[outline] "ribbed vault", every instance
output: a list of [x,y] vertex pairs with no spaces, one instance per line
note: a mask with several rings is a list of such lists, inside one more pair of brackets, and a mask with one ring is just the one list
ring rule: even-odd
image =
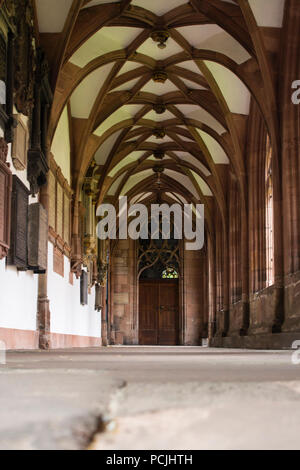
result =
[[275,79],[271,71],[270,56],[262,39],[263,29],[280,28],[282,24],[284,1],[261,2],[254,0],[167,0],[124,0],[120,1],[76,0],[36,0],[36,11],[41,44],[46,50],[53,69],[52,79],[55,92],[48,137],[50,149],[63,120],[67,116],[71,137],[72,185],[78,199],[85,178],[88,174],[97,175],[99,201],[117,201],[119,195],[128,195],[135,200],[145,197],[151,198],[157,191],[157,165],[163,170],[159,190],[163,198],[205,203],[208,232],[213,236],[213,210],[220,211],[226,233],[227,196],[223,178],[230,172],[237,181],[243,215],[245,210],[247,195],[243,154],[246,123],[250,108],[251,98],[257,102],[266,123],[272,143],[275,165],[277,156],[278,123],[276,118]]

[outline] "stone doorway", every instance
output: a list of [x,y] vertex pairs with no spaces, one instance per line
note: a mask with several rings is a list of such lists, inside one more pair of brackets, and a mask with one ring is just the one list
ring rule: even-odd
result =
[[179,345],[179,282],[175,279],[163,279],[161,280],[141,280],[139,284],[139,345],[172,346]]

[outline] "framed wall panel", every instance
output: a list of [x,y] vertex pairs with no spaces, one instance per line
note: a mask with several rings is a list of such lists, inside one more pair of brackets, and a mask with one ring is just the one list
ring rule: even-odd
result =
[[48,177],[49,193],[49,239],[54,245],[57,248],[66,256],[70,257],[71,251],[71,202],[73,193],[67,181],[64,177],[59,167],[56,163],[52,155],[50,156],[50,169]]
[[29,220],[28,227],[28,261],[29,269],[33,270],[36,273],[42,273],[46,272],[47,266],[47,257],[48,249],[47,251],[48,237],[48,219],[47,212],[40,203],[36,203],[29,206],[28,216]]
[[14,132],[14,138],[12,148],[12,158],[14,166],[17,170],[22,171],[26,169],[27,165],[28,140],[28,131],[26,126],[23,122],[19,115],[15,115],[14,117],[16,121],[17,126]]
[[12,201],[11,208],[11,231],[10,248],[7,260],[9,265],[15,266],[20,270],[27,270],[28,266],[28,249],[27,245],[28,237],[27,238],[28,230],[28,205],[29,191],[17,176],[13,175]]
[[11,208],[11,201],[12,179],[11,171],[6,163],[7,153],[7,145],[4,140],[5,139],[0,139],[0,260],[7,256],[10,243],[10,230]]

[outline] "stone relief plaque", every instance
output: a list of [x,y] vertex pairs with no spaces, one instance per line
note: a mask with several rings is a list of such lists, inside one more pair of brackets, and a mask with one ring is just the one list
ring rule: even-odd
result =
[[28,264],[30,269],[37,273],[44,273],[47,268],[48,223],[48,219],[47,212],[40,203],[30,204],[28,212],[29,216],[28,229]]
[[11,208],[12,213],[11,215],[12,219],[11,228],[11,244],[8,259],[8,264],[16,266],[20,270],[27,270],[28,264],[27,231],[28,233],[28,203],[29,191],[17,176],[13,175],[12,203]]
[[22,171],[26,169],[27,165],[28,138],[28,131],[26,126],[21,119],[19,115],[15,115],[14,117],[17,123],[17,127],[15,129],[14,134],[14,138],[12,148],[12,158],[14,166],[17,170]]

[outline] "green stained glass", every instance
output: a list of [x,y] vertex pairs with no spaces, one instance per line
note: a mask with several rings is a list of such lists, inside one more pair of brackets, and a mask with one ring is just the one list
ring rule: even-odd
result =
[[175,268],[170,267],[166,269],[165,269],[162,274],[162,278],[165,279],[178,279],[179,277],[179,275]]

